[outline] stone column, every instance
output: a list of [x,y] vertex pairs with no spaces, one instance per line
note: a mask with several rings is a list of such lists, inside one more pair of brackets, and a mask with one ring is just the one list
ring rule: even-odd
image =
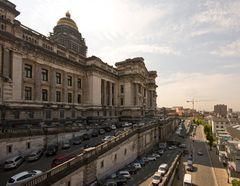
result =
[[109,82],[109,105],[112,106],[112,82]]
[[68,94],[68,90],[67,86],[68,88],[67,81],[67,73],[63,72],[63,82],[62,80],[63,84],[62,98],[63,96],[62,101],[62,102],[66,103],[69,101],[67,100],[68,98],[67,99]]
[[33,87],[33,99],[39,101],[43,100],[41,98],[42,89],[41,91],[41,68],[36,62],[35,69],[35,74],[33,74],[33,78],[35,79],[35,87]]
[[49,101],[52,102],[56,102],[56,72],[52,67],[50,70],[51,78],[50,77],[50,82],[49,95],[50,93]]
[[107,105],[107,88],[106,84],[107,86],[107,81],[104,80],[104,94],[103,92],[104,96],[104,105]]

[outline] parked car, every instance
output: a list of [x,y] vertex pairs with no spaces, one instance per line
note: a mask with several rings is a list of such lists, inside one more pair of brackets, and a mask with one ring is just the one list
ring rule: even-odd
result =
[[158,153],[161,155],[165,154],[164,153],[164,149],[160,149],[159,151],[158,149]]
[[162,181],[162,177],[161,173],[157,172],[156,171],[152,178],[152,185],[160,185],[158,184]]
[[113,179],[107,179],[104,184],[104,186],[117,186],[117,182]]
[[51,164],[51,166],[52,168],[61,164],[75,157],[75,155],[71,154],[73,155],[60,155],[54,158]]
[[140,163],[142,165],[140,166],[145,166],[145,162],[144,159],[138,159],[133,162],[135,163]]
[[84,140],[89,140],[90,139],[90,135],[86,133],[85,134],[84,133],[82,137],[83,139]]
[[169,146],[168,148],[169,150],[173,150],[177,148],[176,146]]
[[62,149],[67,149],[71,147],[70,141],[68,140],[64,141],[63,140]]
[[132,174],[136,174],[138,169],[132,164],[133,165],[129,165],[127,166],[127,170],[132,176]]
[[8,159],[4,162],[4,169],[9,169],[16,168],[22,164],[24,160],[23,156],[19,155]]
[[145,163],[145,164],[149,162],[149,159],[147,157],[143,157],[143,159]]
[[130,173],[127,171],[119,171],[118,174],[119,175],[123,176],[128,179],[132,178],[131,177]]
[[100,129],[99,132],[100,136],[101,135],[105,134],[105,130],[104,129]]
[[178,146],[181,148],[186,148],[186,144],[183,143]]
[[156,157],[152,155],[150,156],[149,156],[146,158],[150,161],[156,161]]
[[197,153],[200,157],[201,156],[203,155],[202,151],[198,151]]
[[30,171],[24,171],[13,176],[9,178],[6,184],[6,186],[13,186],[13,185],[15,186],[20,185],[25,182],[36,176],[40,175],[43,172],[39,170],[32,170]]
[[81,144],[81,140],[80,137],[75,137],[75,139],[74,137],[72,141],[73,145],[77,145]]
[[151,155],[157,158],[160,158],[161,157],[160,154],[156,153],[154,153]]
[[40,159],[40,157],[41,157],[43,153],[43,149],[39,149],[32,151],[27,157],[27,161],[34,161]]
[[46,156],[51,156],[56,155],[58,150],[58,146],[56,145],[49,145],[47,148],[46,152]]
[[111,127],[107,126],[105,128],[104,126],[104,130],[107,132],[109,132],[113,129]]
[[109,141],[113,139],[113,136],[106,136],[101,140],[104,142]]
[[122,175],[118,175],[114,180],[116,181],[117,185],[123,185],[127,183],[127,178],[126,177]]
[[111,125],[111,129],[114,130],[116,130],[116,125],[112,124],[114,125]]
[[141,169],[142,167],[140,163],[133,163],[133,167],[135,167],[137,169]]
[[191,164],[187,164],[185,168],[187,169],[185,170],[192,172],[193,170],[193,165]]
[[161,164],[158,169],[158,172],[162,174],[163,175],[165,175],[167,173],[168,169],[168,164],[164,163],[165,164]]
[[91,135],[93,136],[91,137],[97,137],[99,133],[99,130],[98,129],[94,129]]

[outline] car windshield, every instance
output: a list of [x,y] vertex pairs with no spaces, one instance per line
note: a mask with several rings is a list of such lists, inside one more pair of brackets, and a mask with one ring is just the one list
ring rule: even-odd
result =
[[154,178],[152,179],[159,180],[160,180],[161,177],[157,175],[156,175],[152,177]]
[[12,161],[6,161],[5,164],[12,164],[14,162]]

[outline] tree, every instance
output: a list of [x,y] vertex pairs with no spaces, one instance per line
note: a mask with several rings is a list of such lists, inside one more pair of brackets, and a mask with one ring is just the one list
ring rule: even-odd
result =
[[235,179],[233,180],[232,181],[232,185],[235,186],[240,186],[240,181],[236,179]]
[[209,142],[208,143],[210,147],[210,150],[212,150],[212,146],[213,146],[214,139],[212,134],[209,134],[207,137],[207,138]]

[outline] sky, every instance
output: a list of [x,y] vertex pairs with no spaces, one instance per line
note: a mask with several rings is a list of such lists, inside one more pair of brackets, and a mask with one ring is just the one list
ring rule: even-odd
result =
[[148,70],[156,70],[158,75],[156,82],[158,86],[157,91],[157,103],[158,107],[184,106],[186,108],[192,108],[192,104],[185,101],[190,100],[196,100],[195,107],[198,110],[212,111],[215,104],[224,104],[236,111],[240,111],[240,4],[240,0],[143,0],[42,0],[12,0],[16,7],[21,13],[17,18],[22,24],[47,36],[53,31],[53,28],[61,17],[64,17],[66,12],[69,11],[72,19],[76,22],[78,28],[85,40],[88,47],[88,57],[94,55],[111,65],[128,58],[139,57],[143,57],[146,66]]

